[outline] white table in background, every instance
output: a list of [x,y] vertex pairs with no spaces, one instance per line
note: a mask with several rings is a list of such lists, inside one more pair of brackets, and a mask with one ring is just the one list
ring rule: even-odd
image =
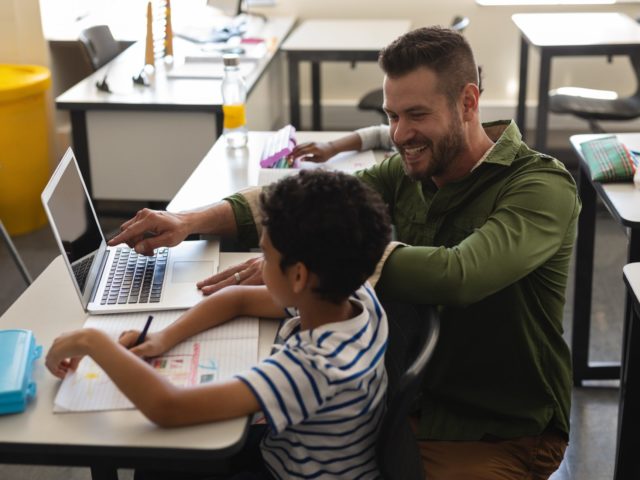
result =
[[321,89],[320,64],[326,61],[353,62],[365,61],[376,62],[381,49],[409,30],[411,24],[409,20],[362,19],[362,20],[317,19],[301,22],[282,45],[282,50],[287,53],[289,76],[290,122],[297,128],[301,128],[300,113],[300,77],[299,66],[301,62],[307,61],[311,62],[312,74],[312,130],[317,131],[322,130],[321,109]]
[[540,65],[538,81],[538,93],[535,142],[531,143],[538,150],[545,151],[547,135],[549,94],[552,62],[553,57],[628,55],[634,53],[640,46],[640,24],[625,14],[613,12],[581,12],[577,13],[530,13],[513,15],[512,19],[521,34],[520,50],[519,89],[516,120],[521,132],[525,133],[525,113],[527,90],[529,47],[537,49],[540,54]]
[[[144,42],[136,43],[106,65],[56,98],[57,108],[70,111],[74,151],[92,198],[97,200],[170,201],[222,131],[222,113],[221,78],[174,78],[167,74],[181,67],[181,59],[187,51],[201,47],[176,37],[174,44],[175,62],[171,68],[158,59],[149,87],[132,84],[132,77],[138,75],[144,63]],[[280,45],[294,25],[294,17],[274,17],[265,22],[257,17],[250,17],[246,36],[264,38],[269,48],[264,58],[258,61],[246,79],[248,90],[247,111],[249,128],[268,130],[283,121],[285,99],[282,59],[278,54]],[[95,84],[106,77],[111,93],[99,91]],[[204,62],[202,72],[208,67]]]

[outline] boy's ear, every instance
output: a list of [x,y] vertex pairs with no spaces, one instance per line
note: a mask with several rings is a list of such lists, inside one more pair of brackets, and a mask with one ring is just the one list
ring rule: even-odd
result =
[[298,294],[302,292],[307,286],[309,279],[309,271],[305,265],[301,262],[298,262],[289,268],[289,279],[291,287],[294,293]]

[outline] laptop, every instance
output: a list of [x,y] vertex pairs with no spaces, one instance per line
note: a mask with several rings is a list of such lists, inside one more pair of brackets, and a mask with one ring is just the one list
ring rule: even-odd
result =
[[72,149],[69,148],[50,179],[42,194],[42,202],[55,238],[84,309],[91,314],[99,314],[184,309],[191,307],[204,298],[194,283],[217,272],[219,263],[219,241],[185,241],[175,247],[157,249],[153,257],[141,256],[124,244],[114,247],[108,247]]

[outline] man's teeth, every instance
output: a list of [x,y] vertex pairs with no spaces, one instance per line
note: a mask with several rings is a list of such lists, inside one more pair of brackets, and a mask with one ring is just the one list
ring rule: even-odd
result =
[[404,148],[405,152],[411,155],[417,154],[426,148],[426,146],[419,146],[421,147],[416,147],[410,148],[406,147]]

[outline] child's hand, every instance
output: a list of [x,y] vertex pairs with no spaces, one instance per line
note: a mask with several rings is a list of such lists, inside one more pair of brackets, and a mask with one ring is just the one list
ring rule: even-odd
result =
[[160,355],[168,350],[170,347],[167,343],[162,332],[150,333],[146,335],[144,342],[137,346],[133,346],[140,335],[140,331],[134,330],[127,330],[120,335],[118,340],[120,344],[124,346],[137,356],[144,357],[154,357]]
[[300,158],[302,160],[315,162],[319,163],[324,162],[339,153],[331,142],[308,142],[297,145],[293,150],[290,155],[291,158],[296,159]]
[[63,334],[56,338],[48,352],[46,357],[45,364],[48,370],[55,376],[63,379],[69,371],[75,371],[82,357],[88,353],[90,336],[98,334],[96,330],[90,329],[80,329],[75,331]]

